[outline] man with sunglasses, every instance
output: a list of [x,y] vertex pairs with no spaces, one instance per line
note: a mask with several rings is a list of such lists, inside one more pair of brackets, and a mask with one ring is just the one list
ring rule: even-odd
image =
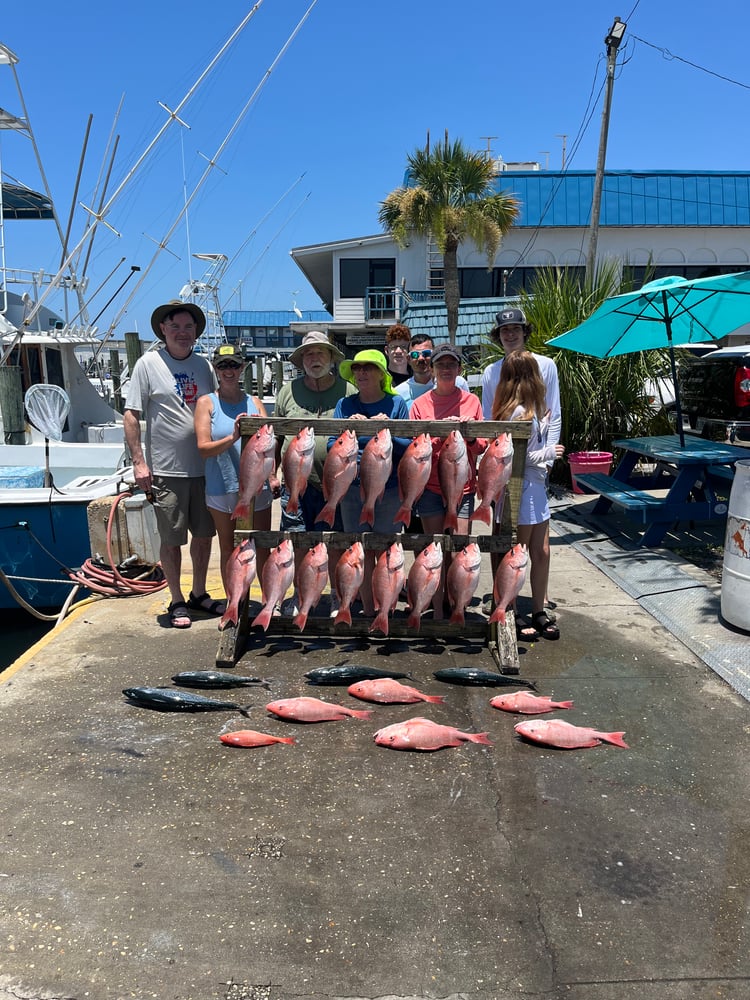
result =
[[[413,374],[411,378],[394,387],[396,392],[403,398],[410,410],[415,399],[434,387],[434,381],[431,360],[434,347],[433,339],[425,334],[415,334],[410,341],[408,357]],[[456,379],[456,385],[465,391],[469,391],[469,385],[463,377],[458,375]]]

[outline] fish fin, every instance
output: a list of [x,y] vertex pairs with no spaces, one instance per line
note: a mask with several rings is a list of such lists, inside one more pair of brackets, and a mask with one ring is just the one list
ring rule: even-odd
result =
[[518,683],[519,684],[534,691],[539,691],[534,681],[519,680]]
[[489,525],[491,524],[491,508],[484,506],[480,506],[470,515],[469,520],[470,522],[476,519],[480,520]]
[[463,609],[457,607],[453,612],[450,618],[450,624],[458,624],[462,625],[465,624],[465,618]]
[[346,607],[341,607],[334,620],[334,627],[337,625],[342,623],[350,625],[352,624],[352,620],[350,608]]
[[249,712],[252,707],[252,703],[247,705],[239,707],[238,710],[240,714],[249,719]]
[[498,622],[503,625],[507,624],[506,623],[506,610],[498,605],[495,609],[489,619],[490,623],[494,622]]
[[456,532],[458,528],[458,520],[456,511],[452,511],[448,510],[445,516],[443,528],[444,533]]
[[374,507],[363,507],[360,516],[360,524],[367,524],[372,527],[374,524]]
[[411,507],[402,506],[395,515],[394,519],[394,523],[403,523],[405,527],[408,527],[411,521],[412,511]]
[[558,703],[556,707],[562,709],[574,709],[574,701],[564,701]]
[[278,737],[277,742],[291,745],[295,745],[295,739],[292,737]]
[[475,734],[468,734],[468,740],[474,743],[490,746],[495,745],[489,740],[487,731],[483,733]]
[[272,610],[266,605],[253,620],[250,627],[260,626],[266,631],[271,620]]
[[249,505],[247,502],[239,501],[235,507],[231,515],[232,520],[249,517]]
[[301,611],[294,617],[293,621],[294,625],[298,627],[300,631],[304,631],[308,616],[308,612]]
[[292,513],[297,513],[299,510],[299,505],[297,499],[290,497],[287,501],[286,507],[286,511],[291,514]]
[[442,696],[437,696],[423,695],[423,700],[429,703],[434,704],[441,704],[445,703],[445,698]]
[[598,734],[598,735],[607,742],[625,749],[629,749],[629,745],[624,740],[624,732],[612,732],[614,733]]
[[377,616],[368,629],[369,633],[378,630],[382,632],[387,637],[389,633],[389,627],[387,611],[385,609],[381,609]]
[[335,517],[335,507],[327,503],[318,515],[316,520],[319,522],[323,522],[327,524],[331,527],[333,526]]
[[372,710],[351,710],[351,715],[359,719],[366,720],[370,718],[372,714]]

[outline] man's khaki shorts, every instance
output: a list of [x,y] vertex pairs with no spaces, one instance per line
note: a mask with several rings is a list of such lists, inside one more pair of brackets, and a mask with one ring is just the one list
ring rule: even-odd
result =
[[154,498],[154,510],[161,542],[168,546],[182,546],[188,542],[188,533],[197,538],[211,538],[215,533],[214,523],[205,502],[205,477],[172,477],[152,476],[152,490]]

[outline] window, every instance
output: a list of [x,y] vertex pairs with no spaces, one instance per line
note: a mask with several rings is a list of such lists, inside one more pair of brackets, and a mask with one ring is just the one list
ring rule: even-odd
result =
[[373,259],[357,258],[347,258],[340,261],[340,297],[365,299],[368,287],[387,288],[392,289],[395,285],[395,258],[377,258]]

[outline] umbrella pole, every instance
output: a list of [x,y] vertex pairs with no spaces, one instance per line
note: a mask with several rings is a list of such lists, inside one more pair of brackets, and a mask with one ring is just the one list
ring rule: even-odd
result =
[[673,381],[675,392],[675,403],[677,426],[680,442],[680,447],[685,448],[685,443],[682,412],[677,373],[677,369],[672,336],[671,318],[669,312],[666,292],[662,290],[662,294],[671,368]]

